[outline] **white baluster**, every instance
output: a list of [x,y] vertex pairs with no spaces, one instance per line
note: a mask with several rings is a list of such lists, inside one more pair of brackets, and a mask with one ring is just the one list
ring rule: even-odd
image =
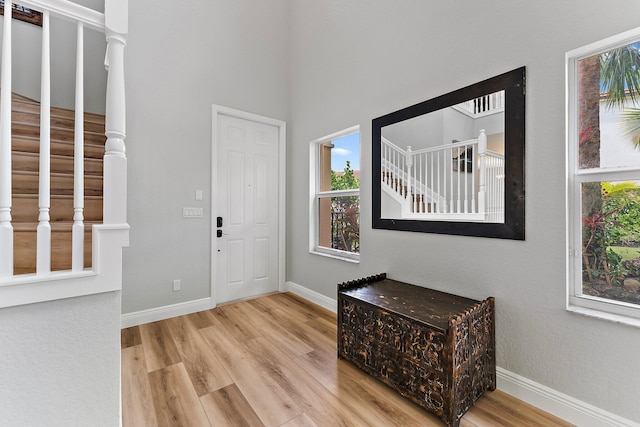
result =
[[5,11],[3,22],[2,64],[0,82],[1,86],[0,99],[0,278],[7,278],[13,276],[13,228],[11,222],[11,173],[12,169],[11,160],[11,122],[12,118],[11,111],[11,99],[12,93],[11,79],[12,55],[11,48],[12,22],[10,18],[12,9],[12,0],[6,0],[4,5]]
[[414,190],[416,194],[419,199],[419,207],[418,212],[424,213],[424,193],[426,185],[426,182],[423,177],[423,158],[422,154],[419,158],[419,172],[415,180],[415,190]]
[[50,94],[50,38],[49,11],[44,11],[42,19],[42,45],[41,78],[40,121],[40,142],[39,165],[39,214],[37,230],[36,274],[45,274],[51,272],[51,236],[50,213],[50,113],[51,109]]
[[485,130],[481,128],[478,138],[478,143],[479,165],[478,171],[479,177],[478,206],[478,212],[481,214],[486,214],[486,176],[485,172],[486,168],[485,162],[487,146],[487,140]]
[[469,146],[465,146],[464,149],[464,172],[466,172],[462,175],[464,180],[464,196],[463,205],[464,213],[468,213],[468,178],[467,174],[469,165],[469,159],[467,158],[469,154]]
[[84,267],[84,153],[84,66],[83,68],[84,59],[83,24],[78,21],[77,30],[76,69],[75,104],[74,156],[74,213],[72,231],[72,271],[81,271]]
[[471,212],[476,214],[476,205],[475,176],[477,172],[477,143],[471,146],[471,152],[472,150],[471,156],[472,162],[471,166],[472,170],[471,177],[472,182],[471,187],[471,194],[472,198],[471,203]]
[[104,161],[104,214],[103,219],[105,224],[126,224],[127,164],[125,149],[126,115],[125,100],[124,63],[124,51],[128,29],[127,11],[128,5],[127,0],[106,0],[105,5],[105,18],[107,49],[106,66],[108,72],[106,102],[106,132],[107,140]]
[[[434,172],[433,159],[434,155],[433,153],[429,153],[429,157],[426,159],[430,159],[430,185],[426,187],[431,189],[431,195],[433,195],[434,187]],[[434,201],[432,197],[430,200],[430,212],[437,212],[434,208]],[[435,189],[438,195],[440,191],[439,186],[439,176],[438,178],[438,187],[435,188]],[[438,204],[438,209],[439,207],[439,202]]]
[[396,179],[397,181],[396,164],[396,159],[395,161],[396,153],[394,149],[391,154],[391,163],[393,174],[392,185],[392,189],[397,192]]
[[387,185],[390,185],[391,173],[390,161],[389,146],[387,145],[386,144],[384,150],[385,154],[385,162],[386,177],[385,177]]
[[386,149],[387,150],[387,154],[386,160],[387,158],[387,183],[392,189],[393,187],[393,165],[392,160],[393,154],[389,145]]
[[438,212],[442,213],[446,211],[445,207],[446,207],[447,194],[446,189],[446,172],[444,172],[444,167],[442,170],[443,171],[442,176],[442,188],[440,180],[441,173],[441,157],[444,157],[444,151],[441,153],[436,153],[437,157],[437,168],[438,190],[438,194],[440,194],[445,201],[445,203],[440,204],[440,208],[439,208]]
[[[412,148],[411,146],[408,146],[406,151],[404,160],[405,164],[405,179],[403,183],[404,193],[405,191],[405,197],[411,197],[411,193],[412,175],[411,170],[413,165]],[[415,212],[414,207],[415,209],[415,201],[411,208],[413,212]]]
[[385,167],[386,169],[385,160],[386,160],[385,155],[385,145],[386,145],[383,140],[380,147],[380,152],[381,162],[380,166],[381,182],[384,183],[385,181]]
[[400,153],[396,152],[396,174],[397,172],[396,181],[396,191],[398,191],[402,196],[402,187],[401,182],[403,177],[402,173],[402,169],[401,158]]
[[453,166],[452,168],[453,162],[453,149],[450,149],[450,156],[452,160],[452,162],[450,162],[451,167],[450,172],[450,196],[449,209],[449,213],[453,213],[454,211],[454,201],[453,196],[454,198],[453,185]]
[[462,154],[461,147],[458,147],[457,152],[457,162],[458,166],[457,173],[457,189],[456,212],[459,213],[461,212],[461,170],[464,166],[464,161],[463,163],[459,162],[462,160],[461,157]]

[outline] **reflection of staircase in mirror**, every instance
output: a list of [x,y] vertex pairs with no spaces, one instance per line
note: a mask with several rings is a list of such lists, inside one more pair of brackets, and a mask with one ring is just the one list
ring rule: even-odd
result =
[[387,211],[399,212],[399,219],[423,219],[453,221],[504,222],[504,156],[487,149],[487,137],[482,129],[477,138],[413,151],[411,145],[404,149],[383,137],[381,151],[381,165],[382,189],[386,196],[386,201],[397,204],[397,210],[388,207]]
[[408,185],[404,182],[401,174],[388,170],[383,173],[382,180],[383,183],[382,188],[387,194],[401,204],[406,205],[404,211],[420,213],[434,213],[441,209],[445,211],[447,207],[441,208],[441,204],[446,206],[446,201],[430,190],[426,191],[423,189],[416,193],[416,187],[423,188],[425,185],[415,179],[412,185]]
[[[36,246],[38,220],[39,190],[40,104],[36,101],[14,94],[12,99],[12,223],[14,230],[14,274],[34,273],[36,269]],[[74,212],[74,111],[51,107],[50,185],[51,203],[50,213],[51,235],[51,271],[71,269],[71,234]],[[84,267],[91,267],[92,237],[92,224],[101,223],[103,212],[103,160],[105,145],[105,117],[85,112],[84,119],[84,243]]]

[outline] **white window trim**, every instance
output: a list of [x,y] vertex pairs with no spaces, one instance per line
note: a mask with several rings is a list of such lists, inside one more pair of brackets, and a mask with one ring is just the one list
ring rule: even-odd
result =
[[318,198],[337,196],[360,196],[360,189],[356,190],[343,190],[327,192],[319,192],[320,170],[320,166],[319,145],[343,137],[356,133],[360,133],[360,126],[356,125],[311,141],[310,146],[310,193],[309,228],[309,253],[354,263],[359,263],[360,258],[360,254],[320,246],[318,242],[319,238]]
[[566,104],[566,153],[567,157],[566,178],[566,204],[567,226],[566,231],[567,255],[566,272],[567,289],[566,308],[569,311],[622,324],[640,327],[640,306],[582,294],[582,240],[580,188],[583,182],[637,180],[639,168],[618,168],[614,170],[596,169],[578,169],[578,144],[579,132],[577,128],[578,119],[577,102],[577,63],[582,59],[605,52],[614,48],[640,41],[640,28],[637,28],[570,51],[565,54]]

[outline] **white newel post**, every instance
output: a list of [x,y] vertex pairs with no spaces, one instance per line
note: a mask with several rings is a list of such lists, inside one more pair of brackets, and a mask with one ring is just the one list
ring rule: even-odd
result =
[[40,118],[40,142],[39,165],[39,212],[37,232],[36,274],[45,274],[51,272],[51,235],[50,212],[50,102],[50,42],[49,11],[43,12],[42,33],[41,89]]
[[126,224],[126,207],[127,163],[124,144],[126,125],[124,63],[124,48],[126,44],[126,35],[128,31],[128,0],[107,0],[105,4],[105,18],[107,49],[107,54],[105,64],[108,72],[106,102],[106,133],[107,139],[104,160],[104,214],[103,221],[105,225],[112,224]]
[[[11,59],[12,55],[11,50],[11,19],[6,18],[11,14],[4,13],[3,25],[2,63],[0,81],[1,86],[0,99],[0,279],[11,277],[13,273],[13,228],[11,222],[11,192],[12,188],[11,177],[11,141],[12,137],[11,130],[11,70],[12,64]],[[12,0],[6,0],[4,6],[7,11],[12,11]]]
[[478,212],[486,215],[486,162],[487,140],[485,130],[481,128],[478,138],[478,143],[479,165],[478,171],[479,175],[478,207]]

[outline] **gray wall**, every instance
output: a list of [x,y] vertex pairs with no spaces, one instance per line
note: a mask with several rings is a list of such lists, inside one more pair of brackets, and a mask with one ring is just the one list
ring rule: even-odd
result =
[[101,294],[8,308],[0,310],[0,400],[1,426],[119,426],[120,384],[120,292],[109,292]]
[[[131,226],[130,247],[124,250],[123,314],[210,297],[211,113],[211,105],[216,104],[287,121],[289,105],[289,0],[262,2],[247,0],[186,1],[179,4],[146,0],[130,1],[130,32],[125,53],[127,93],[128,219]],[[203,219],[182,219],[182,207],[203,207],[205,214]],[[172,279],[181,279],[181,292],[172,292]],[[196,202],[194,196],[195,189],[203,190],[205,200]]]
[[[289,150],[287,279],[334,299],[337,282],[385,271],[394,278],[476,298],[495,296],[497,311],[497,358],[500,367],[627,418],[640,422],[638,395],[640,333],[638,329],[565,312],[565,225],[564,52],[637,26],[640,3],[616,0],[605,3],[594,0],[550,1],[501,0],[442,2],[405,0],[369,2],[334,0],[297,0],[292,3],[291,104]],[[526,242],[377,230],[371,229],[371,120],[376,117],[522,66],[527,66],[526,167]],[[308,254],[308,236],[309,142],[317,137],[360,123],[362,143],[362,180],[361,263],[357,265]]]

